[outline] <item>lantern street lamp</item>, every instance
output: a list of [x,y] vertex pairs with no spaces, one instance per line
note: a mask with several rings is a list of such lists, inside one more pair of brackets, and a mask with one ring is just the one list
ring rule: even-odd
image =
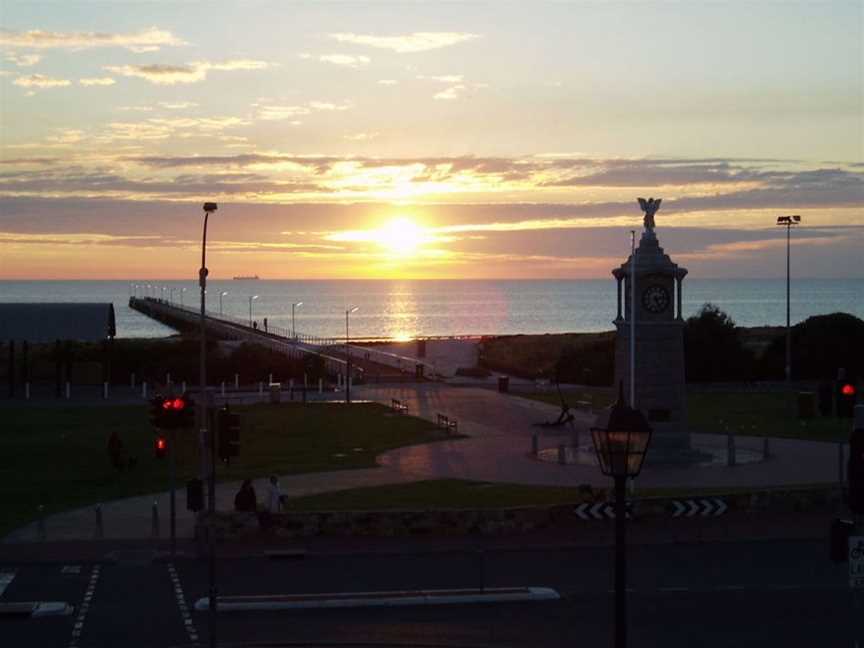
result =
[[296,342],[297,336],[296,337],[295,319],[295,309],[300,307],[304,304],[301,300],[300,302],[292,303],[292,337]]
[[220,316],[223,315],[223,297],[229,294],[228,291],[222,291],[220,292],[219,301],[219,312]]
[[630,407],[624,402],[623,385],[619,386],[619,400],[598,417],[597,423],[590,429],[599,465],[604,475],[613,477],[615,496],[614,508],[616,532],[615,555],[615,648],[626,648],[627,642],[626,593],[626,480],[639,475],[651,439],[652,431],[645,418],[639,410]]
[[351,307],[345,311],[346,341],[345,345],[346,355],[346,377],[345,381],[346,393],[346,404],[350,404],[351,367],[351,359],[349,341],[349,315],[357,311],[360,307]]
[[253,295],[248,297],[249,303],[249,327],[251,328],[253,325],[253,311],[252,302],[258,299],[259,295]]

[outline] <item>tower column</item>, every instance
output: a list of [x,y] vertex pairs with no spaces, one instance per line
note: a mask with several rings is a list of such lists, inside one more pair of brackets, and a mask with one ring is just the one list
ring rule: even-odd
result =
[[677,309],[677,320],[683,320],[682,309],[682,281],[683,277],[679,274],[680,275],[676,275],[676,287]]
[[618,276],[617,281],[617,320],[622,319],[622,278]]

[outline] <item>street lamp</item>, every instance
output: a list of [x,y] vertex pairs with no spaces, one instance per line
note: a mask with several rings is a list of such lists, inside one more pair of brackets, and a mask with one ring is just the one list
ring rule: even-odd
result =
[[258,299],[259,295],[255,295],[253,296],[249,296],[248,301],[249,299],[249,326],[252,327],[253,320],[253,316],[252,303],[254,300]]
[[219,300],[219,309],[220,317],[223,313],[223,297],[229,294],[228,291],[223,291],[220,293]]
[[346,380],[345,384],[346,388],[346,404],[350,404],[351,367],[351,359],[349,341],[349,315],[357,311],[360,307],[351,307],[345,311],[346,339]]
[[184,305],[183,293],[185,293],[187,289],[186,287],[182,287],[180,290],[180,304],[182,308]]
[[790,248],[791,230],[792,226],[799,224],[801,220],[800,215],[791,215],[777,217],[777,225],[786,227],[787,231],[786,262],[786,351],[785,374],[788,389],[791,395],[791,336],[790,313]]
[[295,316],[295,309],[303,305],[303,301],[299,301],[301,302],[292,303],[292,338],[296,340]]
[[626,405],[621,384],[617,402],[600,416],[591,431],[594,446],[602,473],[614,478],[616,539],[615,547],[615,648],[626,648],[627,642],[626,593],[626,482],[627,478],[635,478],[640,472],[650,442],[652,431],[641,412]]
[[207,395],[206,386],[206,282],[209,272],[206,266],[206,249],[207,227],[209,215],[217,210],[217,203],[207,201],[203,206],[204,216],[202,240],[202,259],[199,271],[200,301],[200,335],[199,420],[202,474],[207,474],[205,449],[209,443],[210,459],[208,486],[208,509],[210,525],[208,529],[209,587],[209,623],[210,645],[215,648],[216,642],[216,631],[215,624],[217,609],[217,598],[215,576],[215,552],[213,527],[215,514],[215,440],[208,437]]

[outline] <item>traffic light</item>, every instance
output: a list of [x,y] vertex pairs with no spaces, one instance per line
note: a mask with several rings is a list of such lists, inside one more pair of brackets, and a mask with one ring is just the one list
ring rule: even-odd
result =
[[853,430],[850,440],[850,452],[847,469],[848,483],[848,502],[850,510],[859,515],[864,514],[864,423],[860,423],[858,427]]
[[240,446],[240,416],[237,414],[232,414],[227,407],[219,410],[217,414],[217,427],[219,434],[219,455],[222,460],[228,462],[230,458],[239,456]]
[[837,387],[836,401],[837,403],[836,409],[838,418],[852,418],[857,399],[857,391],[855,386],[852,382],[846,381],[839,381]]
[[194,417],[194,402],[185,394],[181,396],[167,398],[159,396],[151,400],[151,424],[158,429],[177,429],[191,427]]
[[186,506],[188,510],[195,512],[201,511],[204,507],[203,480],[194,477],[187,482],[186,496],[187,500]]
[[154,454],[157,459],[162,459],[167,455],[168,447],[168,442],[164,436],[159,435],[154,438]]

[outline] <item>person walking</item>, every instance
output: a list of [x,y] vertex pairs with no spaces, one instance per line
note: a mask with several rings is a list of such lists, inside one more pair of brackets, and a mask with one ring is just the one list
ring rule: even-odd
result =
[[277,513],[282,511],[283,507],[283,495],[276,475],[271,475],[269,479],[268,494],[268,509],[270,513]]

